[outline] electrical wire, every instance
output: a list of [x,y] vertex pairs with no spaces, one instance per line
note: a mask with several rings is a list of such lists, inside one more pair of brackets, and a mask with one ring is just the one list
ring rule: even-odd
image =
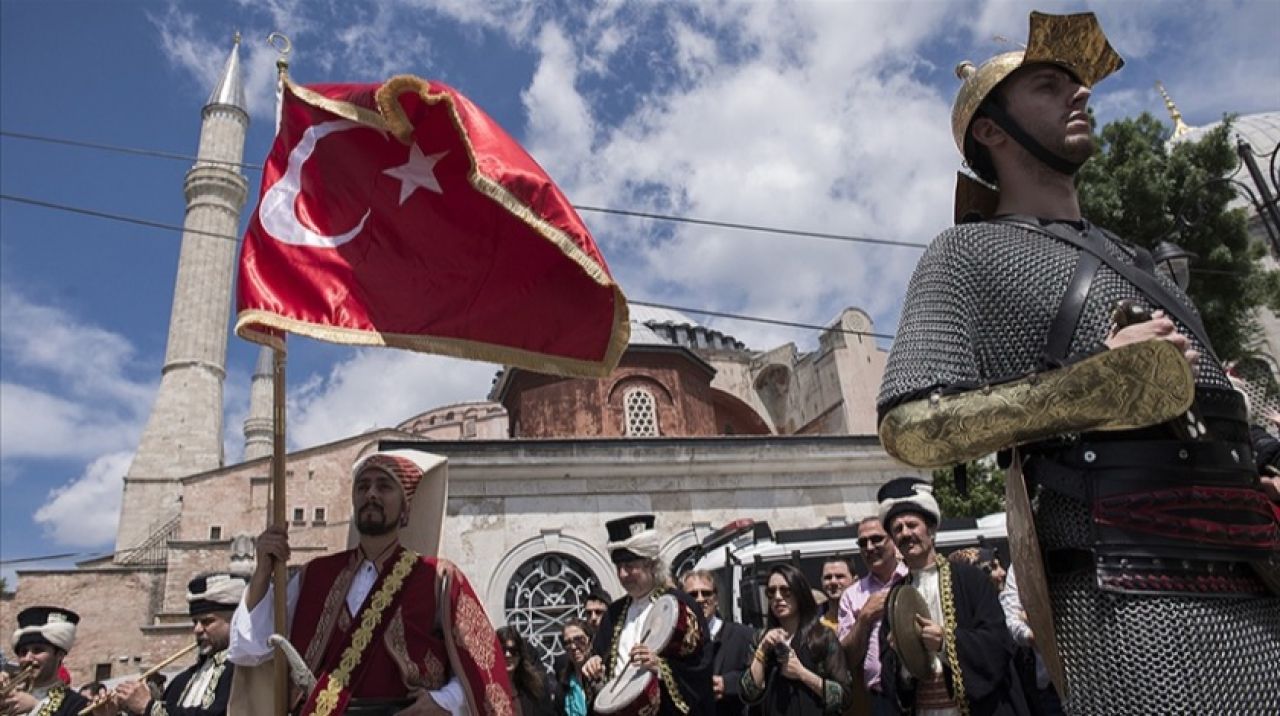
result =
[[[236,236],[122,215],[4,193],[0,193],[0,200],[13,202],[58,211],[181,233],[192,233],[227,240],[238,243],[240,239]],[[831,326],[824,326],[764,317],[632,300],[632,305],[653,307],[700,315],[779,326],[866,336],[889,340],[893,340],[893,335],[852,330]]]
[[[902,241],[768,226],[622,209],[581,205],[573,205],[579,211],[694,225],[774,234],[788,236],[921,249],[928,248],[926,243]],[[259,164],[206,159],[197,156],[61,138],[22,132],[0,130],[0,136],[31,141],[120,153],[192,162],[218,164],[261,171],[263,167]]]

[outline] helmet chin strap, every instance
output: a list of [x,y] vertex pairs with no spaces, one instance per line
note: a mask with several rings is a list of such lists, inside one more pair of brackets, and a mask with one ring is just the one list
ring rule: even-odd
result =
[[1083,166],[1083,162],[1071,162],[1051,152],[1020,127],[1014,119],[1004,109],[994,102],[987,101],[983,103],[979,111],[981,115],[989,117],[1019,144],[1041,162],[1055,171],[1068,176],[1072,176]]

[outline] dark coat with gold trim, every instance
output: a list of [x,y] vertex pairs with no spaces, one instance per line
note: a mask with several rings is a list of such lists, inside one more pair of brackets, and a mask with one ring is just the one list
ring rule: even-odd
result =
[[[715,702],[711,683],[713,655],[706,622],[701,609],[691,597],[677,589],[659,593],[673,595],[679,602],[688,622],[696,625],[698,636],[693,646],[680,650],[685,653],[663,656],[668,664],[680,698],[689,708],[685,714],[678,710],[666,684],[661,682],[660,716],[715,716]],[[629,596],[613,602],[602,619],[593,643],[593,653],[603,658],[607,678],[612,676],[611,670],[615,635],[631,603]],[[626,655],[618,655],[625,659]]]

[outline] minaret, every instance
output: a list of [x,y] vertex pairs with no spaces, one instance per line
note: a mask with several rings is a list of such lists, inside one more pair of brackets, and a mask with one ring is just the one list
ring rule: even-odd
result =
[[241,78],[238,32],[221,76],[203,109],[198,159],[185,177],[184,190],[187,204],[162,377],[153,408],[126,477],[116,544],[117,561],[129,561],[128,550],[139,546],[180,512],[181,477],[222,466],[223,387],[233,274],[236,258],[238,226],[249,183],[239,172],[249,120]]
[[272,419],[273,397],[273,355],[271,347],[262,346],[259,350],[259,355],[251,383],[249,411],[244,423],[243,430],[245,440],[243,460],[246,462],[271,455],[273,451],[273,424]]
[[1173,132],[1170,138],[1170,141],[1178,139],[1192,130],[1184,121],[1180,112],[1172,99],[1161,82],[1157,80],[1155,84],[1163,98],[1167,109],[1174,123]]

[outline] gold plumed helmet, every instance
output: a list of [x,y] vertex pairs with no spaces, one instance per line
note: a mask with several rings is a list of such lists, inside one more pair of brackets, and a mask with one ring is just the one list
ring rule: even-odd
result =
[[[1036,64],[1051,64],[1061,67],[1074,75],[1081,84],[1091,87],[1123,66],[1124,61],[1111,46],[1093,12],[1058,16],[1033,11],[1030,15],[1028,41],[1025,50],[1000,54],[977,66],[965,60],[956,67],[956,74],[963,81],[953,104],[951,123],[954,142],[961,153],[966,156],[965,141],[971,123],[991,93],[999,84],[1020,67]],[[957,187],[957,220],[963,215],[960,204],[962,194],[970,203],[982,186],[962,173],[961,184],[967,182],[978,186]],[[1043,160],[1042,147],[1026,147]],[[1015,139],[1026,146],[1025,142],[1015,135]]]

